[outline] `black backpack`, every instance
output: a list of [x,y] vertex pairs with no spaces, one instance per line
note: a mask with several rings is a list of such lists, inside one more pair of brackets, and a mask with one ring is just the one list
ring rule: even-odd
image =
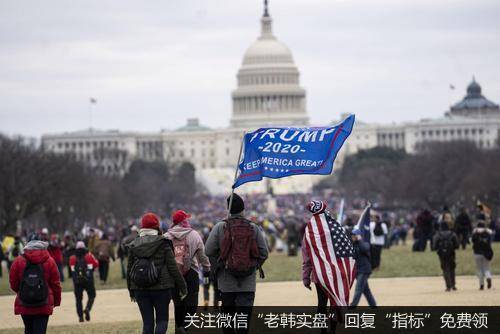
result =
[[73,274],[75,284],[78,284],[83,285],[88,284],[91,280],[90,272],[87,266],[86,262],[85,257],[78,257],[76,258],[77,260],[74,269]]
[[25,307],[38,307],[46,305],[48,302],[49,291],[44,276],[43,263],[35,264],[26,259],[26,266],[24,270],[22,279],[20,283],[19,294],[20,300]]
[[131,280],[140,288],[146,288],[150,287],[154,285],[158,282],[159,278],[159,272],[156,267],[151,256],[150,258],[137,258],[131,269],[130,276]]
[[384,233],[384,231],[382,227],[382,222],[376,222],[373,233],[374,233],[375,236],[382,236]]
[[443,235],[439,237],[437,247],[437,251],[439,255],[444,257],[448,257],[453,254],[454,250],[453,242],[452,241],[450,236]]

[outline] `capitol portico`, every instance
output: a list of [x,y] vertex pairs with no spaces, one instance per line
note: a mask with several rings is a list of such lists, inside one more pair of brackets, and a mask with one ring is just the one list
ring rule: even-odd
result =
[[[261,28],[260,34],[245,52],[241,66],[237,73],[237,87],[232,93],[232,114],[229,128],[212,129],[201,125],[197,119],[188,119],[186,125],[178,129],[153,133],[143,133],[113,130],[103,131],[93,129],[59,134],[49,134],[42,136],[43,149],[59,153],[72,153],[79,159],[102,173],[123,175],[133,159],[154,160],[163,160],[175,163],[190,162],[195,166],[197,178],[211,191],[217,193],[229,191],[232,181],[243,132],[266,126],[308,126],[309,120],[306,105],[306,90],[300,86],[300,74],[289,48],[275,37],[272,27],[272,20],[265,0],[264,13],[260,20]],[[378,146],[385,146],[413,153],[421,142],[432,141],[468,140],[485,149],[498,147],[500,135],[500,110],[498,105],[483,97],[481,87],[474,78],[469,85],[464,99],[451,107],[442,118],[395,124],[367,124],[358,119],[351,135],[340,152],[336,165],[338,169],[345,155]],[[314,181],[319,181],[321,177],[305,175],[271,181],[276,192],[304,192],[310,189]],[[240,192],[261,192],[265,190],[264,182],[255,182],[242,185]]]

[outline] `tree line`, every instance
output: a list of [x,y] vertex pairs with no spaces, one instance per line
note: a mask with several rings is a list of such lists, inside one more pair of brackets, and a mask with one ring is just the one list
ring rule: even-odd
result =
[[500,207],[500,148],[488,150],[479,149],[472,141],[454,141],[452,142],[430,142],[419,146],[414,154],[408,154],[401,150],[396,150],[385,147],[379,147],[360,151],[356,154],[346,157],[344,164],[338,174],[321,182],[318,188],[334,187],[346,195],[379,201],[387,206],[406,208],[420,208],[424,207],[438,209],[445,205],[461,204],[469,207],[474,205],[478,199],[494,207]]
[[0,234],[15,232],[18,220],[34,227],[48,226],[51,230],[61,232],[68,228],[81,226],[85,222],[92,222],[98,218],[113,222],[121,221],[139,216],[146,210],[153,210],[161,214],[169,213],[169,204],[173,201],[189,201],[196,188],[193,164],[187,163],[177,165],[164,161],[148,161],[136,160],[131,163],[124,175],[120,176],[116,174],[107,175],[79,161],[71,154],[57,154],[45,151],[40,147],[21,138],[11,138],[0,135]]

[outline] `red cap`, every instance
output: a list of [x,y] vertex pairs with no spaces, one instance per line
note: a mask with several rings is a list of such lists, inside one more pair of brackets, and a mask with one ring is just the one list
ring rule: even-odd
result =
[[148,213],[144,214],[141,220],[141,228],[144,228],[155,229],[159,230],[160,224],[160,220],[157,215],[156,215],[153,213]]
[[174,225],[181,223],[186,220],[186,219],[191,217],[191,215],[182,210],[178,210],[174,212],[172,216],[172,220]]

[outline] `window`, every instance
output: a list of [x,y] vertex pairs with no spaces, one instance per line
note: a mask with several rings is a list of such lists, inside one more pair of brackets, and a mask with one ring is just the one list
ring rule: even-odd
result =
[[191,149],[191,157],[194,157],[195,155],[195,149]]
[[228,155],[229,157],[230,153],[230,149],[228,148],[226,148],[226,155]]

